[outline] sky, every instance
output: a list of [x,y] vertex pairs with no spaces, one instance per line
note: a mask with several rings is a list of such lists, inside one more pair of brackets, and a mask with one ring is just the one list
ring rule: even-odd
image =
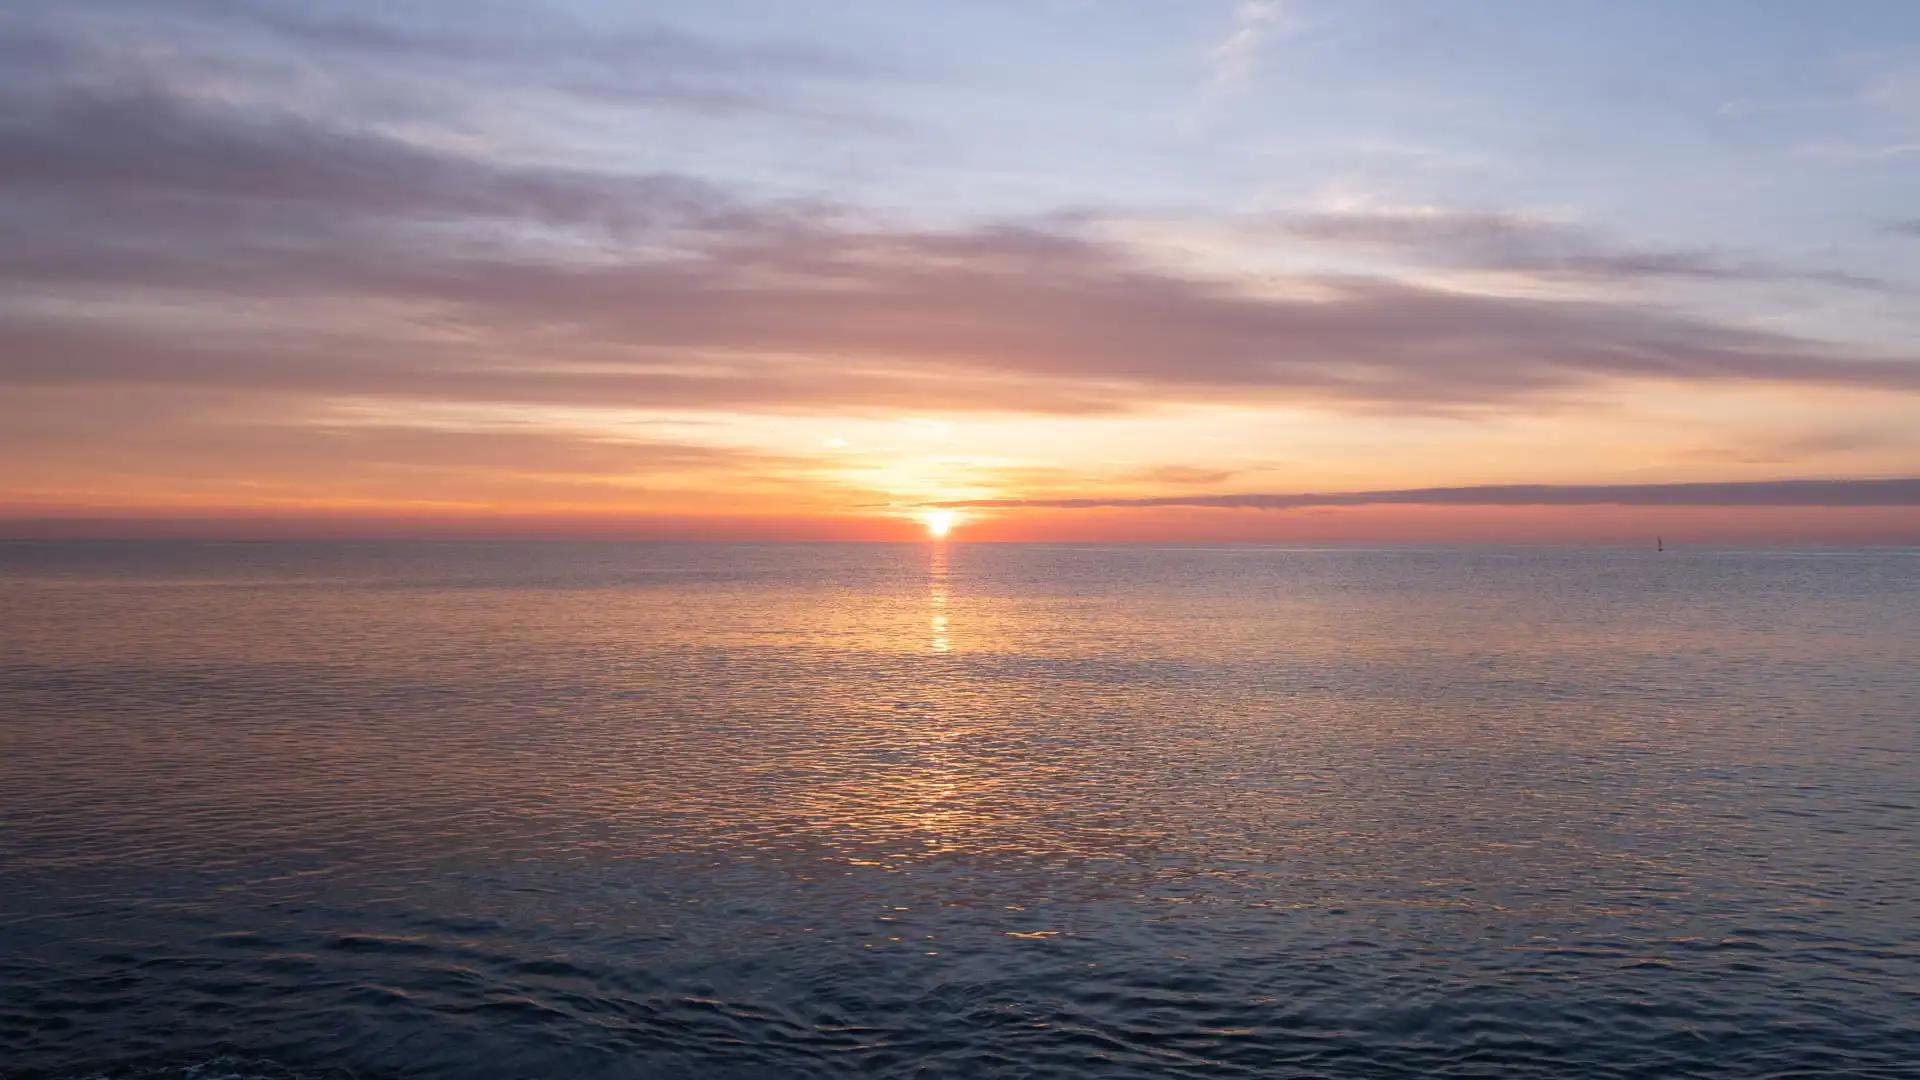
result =
[[308,3],[295,0],[10,0],[0,28],[0,535],[529,536],[904,540],[938,509],[977,540],[1920,542],[1920,4],[1051,0],[615,3]]

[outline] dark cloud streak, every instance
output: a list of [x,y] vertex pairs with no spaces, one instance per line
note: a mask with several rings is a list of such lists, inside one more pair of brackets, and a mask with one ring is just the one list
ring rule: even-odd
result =
[[1452,266],[1594,281],[1684,278],[1728,282],[1799,281],[1874,292],[1890,288],[1887,282],[1869,276],[1838,271],[1796,269],[1703,251],[1620,247],[1575,226],[1493,211],[1405,211],[1385,210],[1302,214],[1280,217],[1275,224],[1285,234],[1313,241],[1370,246],[1410,254]]
[[[570,96],[609,105],[856,126],[878,131],[889,125],[881,118],[810,103],[807,86],[907,77],[903,71],[881,71],[869,58],[829,48],[779,41],[721,42],[659,24],[589,24],[558,6],[399,4],[353,10],[345,5],[259,0],[92,0],[87,4],[22,0],[0,11],[0,37],[34,42],[25,62],[42,69],[61,62],[57,75],[191,81],[200,69],[244,73],[262,89],[283,75],[333,77],[349,92],[358,84],[392,90],[463,87],[471,94],[502,90]],[[146,47],[157,37],[168,45],[158,53]]]
[[[619,230],[717,216],[736,207],[712,186],[676,176],[623,176],[508,165],[413,146],[391,137],[324,126],[290,113],[251,111],[188,102],[159,93],[93,94],[82,92],[0,115],[0,184],[16,196],[54,195],[82,213],[103,198],[138,200],[150,228],[155,214],[182,213],[191,227],[210,228],[217,223],[191,211],[210,202],[233,211],[277,207],[292,227],[304,225],[296,210],[307,205],[336,214],[411,219],[466,218],[598,225]],[[236,223],[244,228],[253,216],[243,214]]]
[[1273,510],[1380,505],[1463,506],[1588,506],[1611,505],[1687,507],[1861,507],[1920,506],[1920,478],[1864,479],[1586,485],[1495,485],[1321,493],[1316,492],[1179,495],[1135,498],[1008,499],[941,502],[928,505],[956,508],[1042,508],[1059,509],[1176,507]]

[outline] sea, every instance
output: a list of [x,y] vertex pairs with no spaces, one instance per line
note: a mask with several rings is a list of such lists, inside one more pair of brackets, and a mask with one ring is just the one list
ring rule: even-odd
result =
[[15,1078],[363,1078],[1920,1077],[1920,549],[1060,545],[89,541],[0,543],[0,1077]]

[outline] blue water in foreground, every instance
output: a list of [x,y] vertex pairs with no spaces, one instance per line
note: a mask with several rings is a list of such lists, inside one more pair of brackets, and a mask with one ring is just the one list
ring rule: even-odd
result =
[[1920,552],[1002,546],[14,543],[0,547],[0,1067],[5,1076],[388,1077],[1912,1077],[1920,1065]]

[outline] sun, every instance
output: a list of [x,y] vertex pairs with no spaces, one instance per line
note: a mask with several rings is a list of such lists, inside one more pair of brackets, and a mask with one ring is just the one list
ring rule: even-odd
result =
[[947,537],[959,517],[954,511],[946,509],[930,509],[922,512],[920,518],[927,531],[929,538],[939,540]]

